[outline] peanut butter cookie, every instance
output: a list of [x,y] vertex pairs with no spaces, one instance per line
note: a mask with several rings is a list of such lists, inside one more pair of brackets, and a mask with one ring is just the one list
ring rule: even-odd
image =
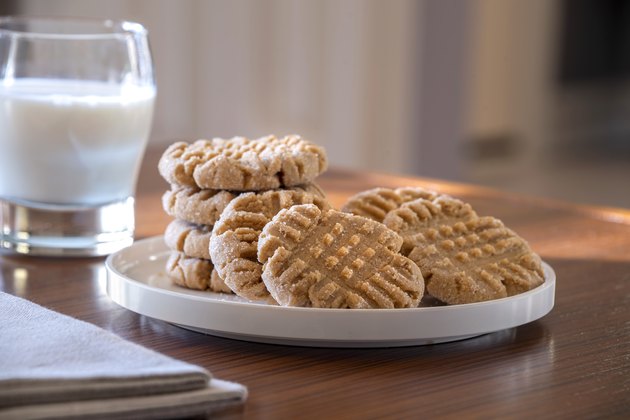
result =
[[470,205],[448,196],[440,196],[433,200],[419,199],[404,204],[399,208],[388,213],[383,223],[403,237],[402,253],[414,261],[420,268],[425,279],[427,291],[431,296],[449,304],[471,303],[515,295],[531,289],[543,283],[544,279],[540,259],[530,248],[526,241],[509,229],[499,220],[492,217],[478,217]]
[[241,191],[256,191],[307,184],[327,169],[327,158],[324,149],[294,134],[280,138],[268,136],[253,140],[241,137],[226,139],[199,140],[193,143],[177,142],[168,147],[161,158],[158,167],[160,174],[171,184],[207,189]]
[[179,252],[172,252],[166,264],[166,271],[169,278],[176,284],[183,287],[199,290],[208,290],[221,293],[232,293],[232,291],[227,287],[214,268],[210,260],[188,257]]
[[280,305],[328,308],[417,308],[424,291],[424,283],[420,270],[414,262],[399,254],[402,238],[379,222],[335,210],[323,211],[315,205],[298,205],[281,211],[264,228],[258,244],[258,256],[264,267],[262,277],[268,290]]
[[166,191],[162,197],[162,202],[164,210],[168,215],[191,223],[203,225],[214,225],[219,218],[222,212],[229,203],[237,194],[229,191],[201,189],[193,187],[182,187],[173,185],[170,190]]
[[164,239],[167,246],[172,250],[181,252],[189,257],[199,258],[203,259],[210,260],[209,244],[212,230],[212,226],[192,224],[175,218],[167,227],[164,234]]

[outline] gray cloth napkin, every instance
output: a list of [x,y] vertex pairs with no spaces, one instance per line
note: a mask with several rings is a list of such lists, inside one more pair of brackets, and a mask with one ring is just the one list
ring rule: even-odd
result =
[[26,300],[0,292],[0,418],[140,418],[177,418],[203,415],[226,405],[243,402],[248,394],[246,388],[239,384],[215,379],[203,368],[170,358],[125,340],[93,325],[44,308]]

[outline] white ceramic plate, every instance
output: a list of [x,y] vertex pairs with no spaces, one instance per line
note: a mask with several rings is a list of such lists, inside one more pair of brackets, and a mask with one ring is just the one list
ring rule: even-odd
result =
[[160,236],[138,241],[129,247],[109,256],[106,261],[108,275],[107,292],[113,301],[132,311],[192,330],[218,336],[257,342],[318,347],[384,347],[422,345],[458,340],[523,325],[545,316],[553,308],[556,277],[552,268],[544,262],[545,283],[531,291],[512,297],[472,304],[426,307],[410,309],[328,309],[281,307],[260,303],[253,303],[232,295],[190,290],[173,285],[166,276],[164,268],[169,252]]

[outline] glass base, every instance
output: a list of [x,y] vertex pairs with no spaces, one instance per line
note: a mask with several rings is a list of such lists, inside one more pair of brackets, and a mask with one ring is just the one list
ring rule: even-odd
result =
[[16,254],[59,257],[72,256],[99,256],[108,255],[132,244],[134,229],[134,200],[132,196],[122,200],[101,205],[89,206],[54,205],[21,201],[11,201],[0,198],[0,252]]

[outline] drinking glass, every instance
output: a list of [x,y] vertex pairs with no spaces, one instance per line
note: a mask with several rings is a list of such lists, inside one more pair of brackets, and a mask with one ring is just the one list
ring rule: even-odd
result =
[[93,256],[109,254],[131,244],[134,231],[134,195],[138,172],[149,136],[156,92],[147,32],[141,24],[124,21],[52,18],[2,17],[0,25],[0,250],[7,253],[53,256]]

